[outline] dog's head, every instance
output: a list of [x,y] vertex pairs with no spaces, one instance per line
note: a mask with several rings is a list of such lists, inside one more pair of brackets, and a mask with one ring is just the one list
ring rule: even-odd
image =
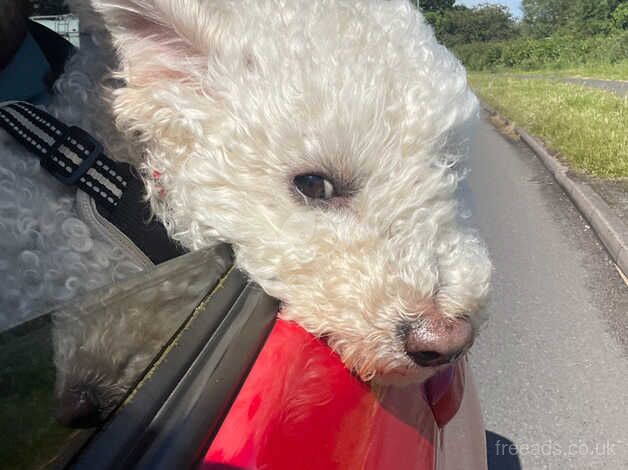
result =
[[114,108],[119,127],[145,146],[144,164],[151,203],[174,237],[192,250],[222,240],[233,244],[239,265],[269,293],[284,301],[283,315],[328,340],[347,365],[364,379],[392,375],[415,376],[456,358],[470,346],[488,290],[491,267],[483,245],[474,234],[459,228],[454,193],[459,177],[455,167],[460,151],[460,136],[465,123],[477,113],[477,101],[468,88],[463,67],[434,37],[430,27],[407,0],[96,0],[96,7],[103,15],[120,54],[120,73],[127,85],[117,91]]

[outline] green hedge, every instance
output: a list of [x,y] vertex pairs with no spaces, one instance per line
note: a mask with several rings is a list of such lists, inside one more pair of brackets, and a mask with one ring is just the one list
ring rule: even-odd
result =
[[522,70],[557,69],[578,65],[592,63],[612,64],[628,59],[628,30],[608,36],[597,36],[586,38],[575,38],[567,36],[557,36],[541,39],[522,38],[506,41],[499,41],[465,44],[454,46],[453,50],[468,69],[476,71],[493,71],[509,68]]

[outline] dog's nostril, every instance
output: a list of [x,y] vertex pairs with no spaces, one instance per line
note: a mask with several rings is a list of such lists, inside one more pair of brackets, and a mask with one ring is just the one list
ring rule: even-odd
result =
[[57,421],[65,426],[75,428],[89,428],[97,426],[100,422],[100,410],[96,400],[90,391],[83,390],[79,392],[64,392],[59,400],[56,416]]
[[464,353],[464,349],[448,354],[444,354],[434,351],[428,351],[412,352],[408,351],[408,354],[417,365],[421,367],[432,367],[450,363],[454,361]]
[[419,321],[409,328],[405,340],[405,347],[407,355],[420,367],[433,367],[453,362],[469,349],[473,341],[474,333],[471,323],[465,319],[450,319],[444,317],[436,311],[430,311],[423,314]]
[[429,363],[437,360],[441,358],[441,354],[435,351],[423,351],[419,352],[415,352],[409,353],[415,362],[420,363]]

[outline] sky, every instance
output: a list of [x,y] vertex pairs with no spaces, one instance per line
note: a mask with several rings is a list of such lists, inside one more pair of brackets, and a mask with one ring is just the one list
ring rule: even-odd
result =
[[518,18],[522,17],[522,12],[520,8],[521,4],[521,0],[457,0],[456,4],[468,6],[473,6],[484,3],[495,4],[501,4],[509,7],[513,15]]

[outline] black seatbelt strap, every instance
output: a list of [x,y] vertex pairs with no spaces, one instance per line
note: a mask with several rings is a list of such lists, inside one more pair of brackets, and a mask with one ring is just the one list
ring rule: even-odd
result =
[[29,150],[40,158],[40,163],[61,182],[68,185],[76,185],[95,199],[100,204],[109,209],[115,209],[128,183],[128,175],[123,175],[116,164],[102,153],[102,146],[88,134],[75,126],[68,127],[55,118],[26,102],[15,102],[0,108],[0,125]]
[[184,249],[168,237],[165,228],[151,214],[148,204],[143,197],[143,183],[137,176],[135,169],[129,164],[113,161],[104,154],[102,146],[90,134],[75,126],[68,126],[46,112],[26,102],[11,102],[0,106],[0,127],[4,129],[29,150],[40,158],[41,165],[64,184],[78,187],[93,198],[100,214],[108,220],[121,231],[156,264],[160,263],[184,253]]

